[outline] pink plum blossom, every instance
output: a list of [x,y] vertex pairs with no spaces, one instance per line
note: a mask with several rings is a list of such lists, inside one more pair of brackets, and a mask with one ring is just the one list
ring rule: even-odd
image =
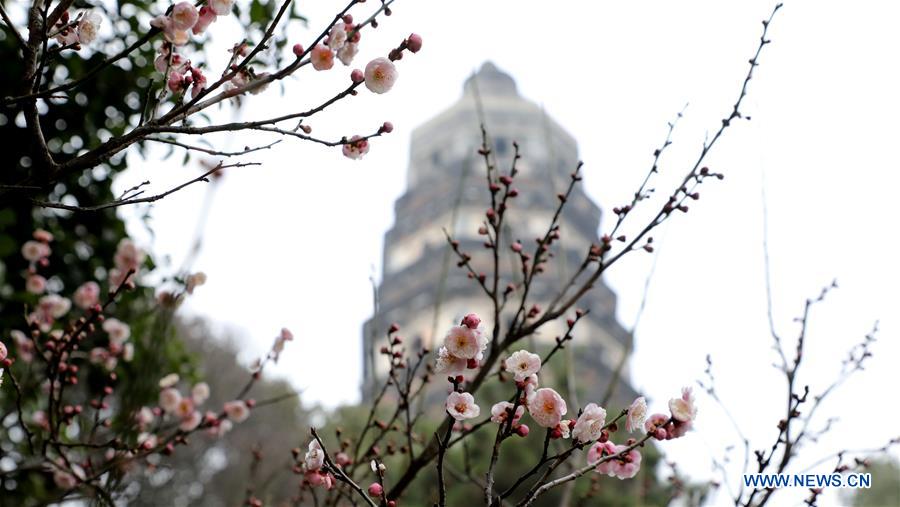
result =
[[341,61],[343,65],[348,66],[352,63],[352,61],[358,52],[358,44],[351,42],[346,42],[341,48],[337,50],[337,58]]
[[246,403],[241,400],[233,400],[225,403],[223,407],[224,411],[229,419],[234,422],[239,423],[245,421],[249,416],[250,411]]
[[633,432],[642,427],[647,416],[648,407],[645,398],[641,396],[635,399],[628,409],[626,419],[626,430],[629,432]]
[[188,397],[182,397],[176,405],[173,413],[178,417],[183,419],[191,414],[194,410],[194,404],[192,399]]
[[159,406],[167,413],[174,413],[177,409],[182,400],[181,395],[178,390],[173,387],[168,387],[161,390],[159,396]]
[[560,423],[562,416],[566,414],[567,410],[566,403],[562,397],[554,390],[550,388],[542,388],[535,391],[534,395],[529,401],[528,410],[533,419],[541,426],[547,428],[554,428]]
[[450,375],[456,375],[464,373],[467,367],[467,360],[462,358],[457,357],[450,354],[446,347],[441,347],[438,351],[435,367],[435,372]]
[[130,327],[126,324],[119,320],[114,318],[110,318],[105,320],[102,325],[103,330],[108,334],[110,342],[111,343],[119,345],[123,344],[130,336]]
[[172,26],[175,30],[184,31],[190,30],[197,22],[199,18],[199,14],[197,8],[190,2],[186,1],[182,1],[173,6],[170,17]]
[[541,359],[539,355],[530,352],[526,350],[520,350],[510,355],[504,362],[505,368],[514,375],[514,379],[519,383],[534,374],[538,373],[541,367]]
[[446,401],[446,410],[456,421],[461,421],[477,417],[480,413],[480,407],[475,403],[474,398],[471,393],[461,393],[453,391],[448,397]]
[[89,308],[99,303],[100,289],[99,285],[96,282],[90,281],[83,284],[77,288],[73,295],[73,300],[76,306],[84,310]]
[[26,260],[33,263],[49,256],[51,252],[50,248],[46,243],[30,240],[22,244],[21,253]]
[[29,276],[26,280],[26,289],[29,293],[36,294],[41,294],[45,291],[46,287],[46,279],[40,275],[35,274]]
[[356,160],[362,158],[369,150],[369,144],[368,140],[357,135],[353,135],[343,146],[342,150],[344,155],[348,158]]
[[444,346],[450,354],[456,357],[466,359],[476,359],[486,347],[487,343],[487,339],[478,328],[473,329],[463,325],[451,327],[444,339]]
[[5,344],[1,341],[0,342],[0,361],[1,361],[5,360],[8,356],[8,350]]
[[339,22],[334,24],[327,37],[326,43],[332,50],[336,51],[341,49],[347,41],[347,29],[345,23]]
[[600,438],[605,423],[605,419],[607,414],[605,409],[594,403],[589,403],[584,409],[576,421],[572,433],[572,438],[580,442],[588,442]]
[[[589,449],[587,458],[588,464],[596,464],[595,470],[599,473],[618,478],[623,480],[633,478],[639,470],[642,458],[640,453],[635,449],[627,450],[628,446],[620,445],[616,445],[609,441],[601,443],[596,443]],[[621,455],[611,459],[608,457],[617,455],[621,453]]]
[[365,68],[365,83],[367,88],[374,93],[382,94],[388,92],[394,85],[398,77],[398,72],[394,64],[389,59],[382,57],[374,59],[367,64]]
[[192,431],[197,428],[202,421],[202,415],[197,411],[192,411],[187,415],[181,418],[179,426],[180,431],[188,432]]
[[331,48],[322,44],[319,44],[312,49],[310,56],[310,60],[314,69],[320,71],[331,69],[334,64],[334,53]]
[[[497,423],[504,423],[508,420],[509,414],[512,411],[514,404],[507,401],[502,401],[493,405],[491,409],[491,421]],[[512,422],[515,426],[519,421],[524,413],[525,407],[520,404],[516,409]]]
[[669,401],[669,408],[673,417],[678,421],[686,423],[693,421],[696,417],[697,413],[697,409],[691,387],[683,387],[681,398],[674,398]]
[[207,5],[203,5],[199,10],[197,22],[193,25],[192,30],[193,34],[198,35],[204,32],[208,27],[211,24],[217,19],[217,15],[213,9]]

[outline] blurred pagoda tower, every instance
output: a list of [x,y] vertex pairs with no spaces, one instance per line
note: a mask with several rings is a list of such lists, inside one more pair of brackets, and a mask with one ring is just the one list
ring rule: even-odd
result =
[[[369,399],[386,373],[386,363],[378,351],[385,343],[386,328],[394,321],[401,326],[400,335],[415,348],[418,344],[436,351],[447,329],[473,310],[483,318],[486,329],[491,330],[492,304],[477,285],[456,264],[457,259],[449,248],[443,230],[447,230],[473,258],[475,270],[490,273],[491,261],[478,231],[490,202],[483,159],[477,152],[482,142],[480,125],[486,126],[497,168],[507,173],[512,161],[514,140],[521,148],[516,185],[521,194],[511,202],[505,221],[508,225],[502,240],[507,246],[517,238],[531,251],[536,237],[544,235],[558,203],[556,195],[564,191],[579,160],[576,140],[543,112],[540,106],[520,96],[513,78],[489,62],[465,81],[463,96],[448,109],[412,132],[406,192],[395,203],[395,223],[385,236],[381,285],[377,291],[377,313],[363,326],[363,399]],[[565,388],[577,374],[578,398],[573,402],[601,401],[614,372],[630,345],[631,337],[615,318],[616,295],[600,280],[577,305],[591,312],[575,327],[574,340],[549,365],[573,365],[552,382],[567,399],[574,394]],[[600,210],[577,185],[561,217],[561,241],[553,246],[555,255],[544,274],[537,277],[528,300],[545,306],[581,263],[591,243],[598,243]],[[552,347],[555,337],[564,334],[564,322],[548,322],[538,334],[514,347],[536,351]],[[633,395],[626,361],[614,398],[628,403]],[[501,256],[501,287],[521,276],[511,268],[515,258]],[[518,302],[518,291],[510,295]]]

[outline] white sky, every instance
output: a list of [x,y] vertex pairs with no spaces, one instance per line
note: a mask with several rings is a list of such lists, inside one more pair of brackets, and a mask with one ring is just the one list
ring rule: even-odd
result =
[[[393,222],[393,202],[404,191],[410,131],[458,99],[463,80],[487,58],[515,77],[522,95],[540,103],[579,141],[587,191],[605,210],[625,202],[649,167],[651,152],[664,140],[666,123],[689,102],[657,181],[661,193],[689,169],[704,137],[730,109],[773,2],[668,1],[624,2],[400,1],[378,30],[364,33],[358,65],[384,53],[412,30],[424,35],[424,51],[399,61],[400,79],[391,94],[379,96],[364,92],[311,122],[316,134],[331,138],[373,131],[384,119],[394,122],[394,134],[374,141],[364,162],[345,160],[338,150],[286,140],[272,150],[247,157],[265,165],[230,172],[215,197],[202,253],[194,266],[211,277],[187,308],[243,335],[246,361],[266,351],[280,326],[291,328],[297,337],[278,368],[305,391],[305,402],[331,406],[356,400],[359,379],[361,323],[371,314],[370,274],[380,269],[383,234]],[[678,389],[701,377],[707,352],[713,355],[720,393],[757,446],[769,445],[785,401],[766,326],[762,252],[761,180],[765,173],[776,318],[781,334],[793,338],[804,299],[836,277],[842,287],[814,312],[802,381],[820,390],[838,368],[841,356],[881,318],[881,334],[867,371],[844,387],[821,412],[841,417],[831,437],[806,455],[808,462],[843,447],[875,448],[897,434],[900,411],[893,388],[898,382],[898,271],[894,197],[900,183],[895,156],[900,82],[896,50],[900,45],[900,4],[866,1],[852,3],[793,1],[778,13],[743,110],[754,118],[730,129],[707,163],[727,175],[725,181],[703,184],[702,199],[668,225],[646,311],[637,334],[633,382],[661,410]],[[350,70],[338,65],[330,73],[305,73],[287,83],[285,96],[272,93],[249,98],[240,119],[263,118],[311,106],[345,84]],[[738,443],[720,410],[702,397],[701,418],[693,435],[662,447],[698,479],[709,475],[710,451],[720,457],[725,444]],[[157,254],[171,255],[177,267],[188,248],[205,188],[196,185],[159,203],[153,210]],[[636,254],[610,271],[608,281],[619,294],[619,316],[627,326],[633,321],[651,258]],[[139,164],[118,182],[122,187],[149,178],[157,190],[197,173],[175,157],[163,164]],[[301,3],[317,32],[339,2]],[[225,150],[266,141],[242,134],[209,139]],[[211,33],[238,35],[224,21]],[[297,42],[308,44],[311,32],[297,29]]]

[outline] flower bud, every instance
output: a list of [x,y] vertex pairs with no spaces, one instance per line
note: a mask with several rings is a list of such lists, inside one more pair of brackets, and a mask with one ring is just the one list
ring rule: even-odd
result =
[[383,492],[383,488],[380,484],[376,482],[371,484],[368,488],[368,492],[370,496],[376,497],[380,497]]
[[416,53],[421,50],[422,46],[422,37],[416,33],[412,33],[407,39],[407,47],[411,53]]

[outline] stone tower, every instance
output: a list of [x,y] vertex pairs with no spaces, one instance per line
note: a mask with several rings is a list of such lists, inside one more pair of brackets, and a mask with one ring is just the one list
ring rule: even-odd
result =
[[[521,191],[506,214],[509,226],[503,239],[506,245],[519,238],[527,250],[533,250],[535,237],[543,236],[558,204],[557,193],[564,191],[578,160],[577,142],[536,104],[519,95],[514,79],[488,62],[465,82],[463,96],[448,109],[415,130],[412,135],[406,192],[395,203],[395,223],[385,236],[382,279],[378,292],[378,310],[363,328],[363,399],[369,397],[387,367],[377,352],[385,342],[385,330],[392,321],[400,324],[402,337],[436,350],[446,330],[468,312],[477,312],[485,321],[486,329],[491,329],[492,305],[478,286],[458,267],[444,235],[444,228],[474,257],[472,264],[489,273],[490,259],[477,232],[490,202],[483,160],[477,151],[481,144],[480,124],[486,126],[498,168],[507,173],[512,160],[512,141],[519,143],[521,158],[515,186]],[[598,402],[631,339],[615,318],[616,295],[601,281],[577,305],[591,311],[576,327],[575,339],[558,359],[574,365],[580,393]],[[600,210],[583,192],[580,184],[568,201],[561,222],[562,241],[554,246],[556,258],[532,289],[531,302],[547,303],[580,264],[592,242],[597,244]],[[521,345],[533,350],[551,346],[555,337],[564,333],[562,324],[548,323],[533,340]],[[503,286],[518,276],[511,255],[501,259]],[[626,366],[615,398],[627,400],[633,395]]]

